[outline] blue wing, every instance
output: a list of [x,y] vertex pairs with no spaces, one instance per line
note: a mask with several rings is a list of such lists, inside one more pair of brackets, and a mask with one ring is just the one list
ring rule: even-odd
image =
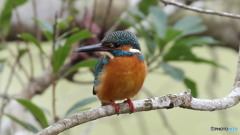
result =
[[109,62],[107,57],[103,56],[105,57],[101,57],[97,63],[95,67],[94,78],[95,76],[94,80],[93,93],[93,95],[96,95],[95,86],[97,86],[100,82],[98,78],[101,73],[102,75],[102,73],[104,66],[105,65],[109,63],[107,62]]

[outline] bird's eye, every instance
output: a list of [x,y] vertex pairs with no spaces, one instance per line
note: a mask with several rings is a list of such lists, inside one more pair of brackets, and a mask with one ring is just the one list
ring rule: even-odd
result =
[[114,47],[120,47],[120,43],[119,42],[115,42],[117,43],[114,43]]

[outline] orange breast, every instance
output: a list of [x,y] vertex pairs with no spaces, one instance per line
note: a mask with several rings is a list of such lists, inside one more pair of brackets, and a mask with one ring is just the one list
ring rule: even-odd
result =
[[98,77],[100,77],[99,79],[100,81],[99,85],[95,86],[95,90],[97,93],[98,98],[99,98],[102,103],[109,103],[110,100],[122,100],[127,98],[131,98],[133,97],[138,93],[142,86],[147,73],[147,68],[145,62],[146,61],[140,61],[137,55],[132,55],[134,56],[128,56],[114,57],[113,59],[109,59],[109,62],[104,68],[103,74]]

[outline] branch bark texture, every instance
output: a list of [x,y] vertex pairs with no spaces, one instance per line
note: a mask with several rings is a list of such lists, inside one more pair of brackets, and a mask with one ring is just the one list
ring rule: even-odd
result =
[[[225,109],[229,108],[239,103],[240,101],[240,82],[237,82],[236,84],[231,91],[226,97],[219,99],[207,100],[209,99],[200,99],[194,98],[191,96],[191,92],[189,89],[188,91],[176,94],[171,94],[160,97],[157,97],[140,100],[134,101],[133,102],[135,108],[135,112],[148,111],[158,109],[169,109],[173,108],[178,107],[195,110],[206,111],[222,110]],[[115,108],[111,105],[106,105],[108,106],[104,106],[86,111],[84,112],[78,113],[65,119],[58,122],[48,127],[37,133],[37,135],[55,135],[68,129],[73,127],[90,121],[109,116],[116,114],[115,112]],[[120,105],[119,103],[120,109],[120,114],[130,113],[130,109],[127,103],[121,103]]]

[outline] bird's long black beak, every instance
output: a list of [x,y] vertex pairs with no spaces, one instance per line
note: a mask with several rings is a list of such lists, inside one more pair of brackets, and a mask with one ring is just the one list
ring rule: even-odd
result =
[[106,51],[111,50],[111,48],[103,46],[103,44],[101,43],[98,44],[90,45],[79,48],[73,50],[72,52],[84,52],[99,51]]

